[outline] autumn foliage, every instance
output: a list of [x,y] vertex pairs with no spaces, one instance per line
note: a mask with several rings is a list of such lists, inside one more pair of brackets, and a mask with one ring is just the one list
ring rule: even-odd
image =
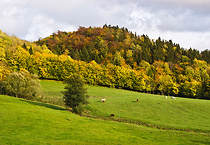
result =
[[[37,74],[39,78],[44,79],[64,80],[75,73],[81,75],[86,84],[93,85],[97,85],[124,89],[143,92],[195,98],[203,98],[210,99],[210,66],[208,60],[209,50],[206,50],[200,53],[196,50],[186,50],[182,48],[177,44],[173,44],[171,40],[167,41],[162,40],[159,38],[156,40],[150,40],[148,36],[143,35],[139,36],[130,32],[126,28],[122,28],[107,26],[106,25],[102,28],[87,28],[81,27],[75,32],[58,32],[44,39],[41,39],[35,43],[31,43],[20,40],[16,37],[8,36],[1,32],[0,37],[0,49],[2,49],[0,56],[2,63],[0,63],[0,77],[3,80],[8,73],[13,72],[17,72],[21,70],[26,70],[33,74]],[[3,70],[2,68],[7,68]]]

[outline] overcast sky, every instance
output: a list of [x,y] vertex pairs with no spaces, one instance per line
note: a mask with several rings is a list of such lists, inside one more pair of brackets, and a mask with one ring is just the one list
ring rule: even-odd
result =
[[101,27],[106,23],[114,26],[125,27],[134,33],[136,32],[138,35],[147,34],[152,39],[156,39],[160,37],[165,40],[171,40],[175,43],[179,43],[181,47],[189,49],[190,47],[194,49],[201,50],[210,49],[210,0],[32,0],[1,0],[0,9],[0,30],[10,35],[14,35],[22,39],[33,41],[46,37],[59,30],[64,31],[76,31],[79,26],[90,27],[88,26],[97,27]]

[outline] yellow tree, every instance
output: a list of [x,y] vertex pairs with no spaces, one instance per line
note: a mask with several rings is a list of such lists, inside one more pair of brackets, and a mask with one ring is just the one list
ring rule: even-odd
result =
[[1,62],[0,63],[0,81],[1,81],[5,78],[6,78],[9,73],[10,75],[11,69],[10,71],[10,67],[8,67],[5,63]]

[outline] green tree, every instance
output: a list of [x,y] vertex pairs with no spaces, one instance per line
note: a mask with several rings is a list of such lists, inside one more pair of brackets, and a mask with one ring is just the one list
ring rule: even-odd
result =
[[70,107],[71,108],[73,113],[80,114],[84,111],[84,105],[88,103],[87,99],[89,96],[87,94],[87,90],[84,86],[84,82],[80,75],[79,75],[75,73],[68,78],[63,82],[68,85],[64,88],[67,90],[61,92],[64,94],[64,100],[66,107]]
[[31,45],[29,51],[30,55],[34,54],[34,52],[32,47]]
[[203,98],[208,99],[210,100],[210,79],[208,79],[205,83],[204,92],[204,94]]
[[180,93],[179,95],[184,97],[191,98],[197,98],[200,96],[197,96],[199,88],[201,87],[201,83],[196,81],[197,80],[191,80],[193,81],[188,82],[190,81],[185,81],[185,82],[180,84],[179,91],[180,89]]
[[114,59],[114,64],[118,66],[121,66],[125,64],[125,61],[123,57],[122,57],[120,52],[118,50],[115,54]]

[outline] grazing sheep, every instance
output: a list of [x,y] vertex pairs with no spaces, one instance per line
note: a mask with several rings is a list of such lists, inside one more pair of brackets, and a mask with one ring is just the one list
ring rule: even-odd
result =
[[114,114],[110,114],[111,118],[112,117],[116,116]]
[[171,98],[172,99],[176,99],[173,95]]
[[105,102],[106,99],[101,99],[101,102]]
[[166,99],[167,99],[167,96],[163,97]]

